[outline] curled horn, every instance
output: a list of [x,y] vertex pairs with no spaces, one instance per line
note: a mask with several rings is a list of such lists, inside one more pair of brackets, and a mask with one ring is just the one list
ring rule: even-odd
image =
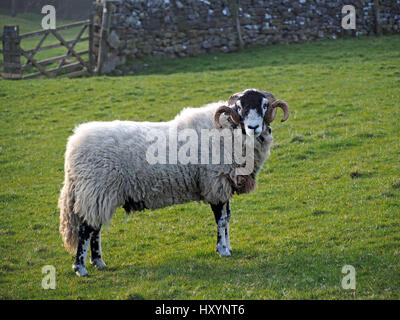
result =
[[277,107],[281,108],[283,110],[284,114],[283,119],[282,117],[281,122],[283,122],[287,120],[290,114],[289,106],[288,105],[285,101],[281,100],[274,100],[271,104],[270,108],[268,110],[265,114],[264,118],[265,122],[269,124],[270,123],[273,121],[276,115],[277,111]]
[[237,101],[243,94],[243,92],[239,92],[237,93],[236,93],[230,96],[229,101],[228,99],[228,104],[229,106],[234,105]]
[[221,114],[228,114],[232,120],[236,125],[239,125],[240,123],[240,117],[238,113],[234,110],[226,106],[220,106],[216,111],[214,115],[214,121],[217,127],[217,128],[221,128],[222,126],[219,121]]

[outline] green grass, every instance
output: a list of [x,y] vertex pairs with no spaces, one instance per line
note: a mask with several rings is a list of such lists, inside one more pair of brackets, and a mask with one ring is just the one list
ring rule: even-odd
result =
[[[41,22],[44,15],[39,15],[31,13],[27,13],[19,14],[15,17],[11,17],[9,12],[3,9],[0,9],[0,34],[3,34],[3,25],[19,25],[19,35],[31,32],[42,30]],[[67,54],[67,48],[63,46],[62,47],[41,51],[35,54],[34,58],[37,62],[46,59]],[[43,35],[22,39],[20,45],[23,50],[28,50],[35,49],[41,39],[42,39]],[[67,41],[74,40],[83,26],[79,26],[64,30],[59,31],[59,34]],[[59,43],[59,40],[55,38],[51,33],[42,44],[41,47]],[[77,43],[73,49],[77,52],[88,50],[88,41],[87,41]],[[60,19],[56,19],[56,25],[57,27],[74,22],[69,20]],[[24,72],[25,75],[31,73],[39,71],[35,68],[31,67]],[[45,67],[47,70],[58,66],[58,62]],[[69,64],[70,63],[78,61],[74,56],[68,59]],[[84,38],[88,36],[88,30],[87,28],[80,38]],[[21,63],[26,64],[26,58],[21,55]],[[88,53],[81,56],[84,60],[88,60]],[[3,60],[3,55],[0,53],[0,64]],[[2,43],[0,40],[0,49],[2,49]]]
[[[68,79],[40,79],[24,81],[0,81],[0,297],[11,299],[205,299],[400,299],[400,132],[399,128],[400,74],[400,37],[396,35],[254,48],[239,53],[210,55],[176,60],[146,58],[133,63],[138,76]],[[127,217],[121,208],[117,211],[111,224],[103,230],[103,250],[108,269],[102,272],[88,266],[90,277],[81,279],[72,272],[73,257],[64,250],[58,231],[57,201],[63,178],[63,157],[66,141],[75,125],[88,121],[121,119],[159,121],[172,119],[177,112],[187,105],[197,106],[220,99],[227,99],[230,94],[251,87],[266,90],[287,101],[293,110],[288,122],[273,122],[275,144],[270,158],[259,175],[257,191],[249,195],[235,196],[232,202],[231,239],[234,256],[221,259],[215,252],[216,228],[212,212],[207,205],[194,203],[135,213]],[[342,266],[353,265],[357,273],[356,291],[341,288]],[[43,265],[55,265],[57,289],[44,291],[41,286]]]

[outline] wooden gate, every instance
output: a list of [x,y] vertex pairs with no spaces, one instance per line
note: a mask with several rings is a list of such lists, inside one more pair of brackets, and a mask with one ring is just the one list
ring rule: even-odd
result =
[[[101,1],[97,1],[93,6],[91,17],[90,19],[60,26],[55,29],[41,30],[23,34],[19,34],[19,27],[16,25],[8,25],[4,26],[2,39],[3,49],[1,53],[3,54],[3,62],[0,67],[3,67],[2,78],[9,79],[26,79],[40,76],[53,77],[59,75],[71,77],[101,73],[102,66],[106,50],[104,48],[108,30],[110,7],[111,3]],[[61,55],[40,60],[36,57],[38,53],[60,47],[66,48],[66,53]],[[21,47],[21,43],[24,39],[38,37],[39,39],[33,49],[25,50]],[[61,35],[60,31],[66,30],[80,27],[74,39],[68,41]],[[83,42],[87,42],[87,46],[85,50],[77,51],[76,45]],[[45,41],[53,36],[58,43],[44,45]],[[20,62],[24,59],[24,63]]]

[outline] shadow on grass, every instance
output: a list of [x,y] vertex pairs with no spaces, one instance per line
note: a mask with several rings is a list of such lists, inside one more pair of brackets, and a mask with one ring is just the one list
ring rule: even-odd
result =
[[[110,268],[97,274],[103,279],[95,279],[103,282],[112,279],[114,285],[126,285],[127,278],[131,284],[125,298],[130,299],[192,299],[197,297],[192,291],[198,288],[212,294],[211,299],[247,299],[252,297],[247,296],[248,290],[259,292],[274,292],[274,298],[295,298],[299,296],[316,299],[321,298],[326,298],[331,294],[345,298],[351,298],[340,286],[343,275],[341,271],[343,266],[350,262],[361,273],[382,263],[378,257],[368,256],[359,252],[352,252],[336,254],[329,251],[312,254],[308,253],[303,250],[293,253],[282,251],[273,255],[246,249],[236,249],[232,257],[226,258],[219,257],[213,252],[202,253],[194,256],[172,257],[160,263],[132,264]],[[231,292],[225,292],[223,288],[231,288]],[[284,292],[289,292],[290,296],[285,296]],[[363,284],[359,284],[359,288],[363,288]],[[378,293],[380,288],[374,288]],[[386,274],[384,269],[381,274]]]

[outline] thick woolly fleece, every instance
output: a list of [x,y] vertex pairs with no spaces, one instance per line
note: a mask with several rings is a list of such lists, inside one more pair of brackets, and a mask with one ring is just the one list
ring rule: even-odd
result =
[[[232,182],[237,183],[238,179],[235,172],[236,164],[158,164],[150,164],[145,157],[149,146],[148,133],[163,132],[167,138],[170,130],[174,126],[177,130],[194,129],[201,137],[201,129],[216,129],[213,117],[217,108],[227,102],[222,101],[197,108],[186,108],[170,122],[136,122],[128,121],[94,122],[82,124],[75,129],[74,133],[68,140],[65,156],[65,179],[59,200],[60,216],[60,231],[65,247],[71,252],[76,251],[79,223],[83,221],[97,230],[102,225],[109,223],[116,209],[121,206],[128,210],[156,209],[175,204],[193,201],[202,201],[213,204],[224,203],[230,199],[233,193]],[[262,134],[263,139],[256,139],[255,144],[253,177],[254,178],[269,154],[273,139],[266,129]],[[226,116],[221,116],[222,127],[234,131]],[[243,142],[250,137],[242,135]],[[166,152],[167,160],[170,152],[168,147]],[[209,155],[213,151],[210,142]],[[181,141],[178,147],[186,143]],[[199,159],[201,150],[199,143]]]

